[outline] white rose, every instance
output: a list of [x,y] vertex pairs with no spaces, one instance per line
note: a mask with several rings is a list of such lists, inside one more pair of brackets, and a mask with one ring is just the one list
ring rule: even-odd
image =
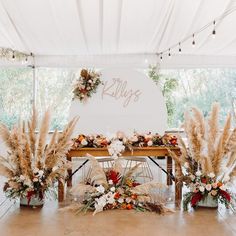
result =
[[201,176],[202,174],[200,170],[199,169],[196,173],[196,176]]
[[96,190],[100,193],[104,193],[105,192],[105,188],[101,185],[100,184],[97,188],[96,186]]
[[112,179],[111,181],[110,179],[108,182],[109,185],[112,185],[113,183]]
[[212,172],[207,175],[211,178],[214,178],[215,176],[216,175]]
[[204,186],[200,186],[199,189],[201,192],[204,192],[205,188]]
[[85,139],[84,138],[81,142],[82,145],[85,146],[88,144],[87,140]]
[[115,187],[111,187],[110,190],[113,192],[115,192]]
[[215,189],[217,188],[217,183],[212,183],[212,188],[216,188]]
[[153,141],[151,140],[149,140],[147,144],[148,146],[152,146],[153,145]]
[[207,184],[205,187],[207,191],[210,191],[212,187],[211,184]]
[[129,203],[133,200],[129,197],[128,197],[124,200],[128,203]]

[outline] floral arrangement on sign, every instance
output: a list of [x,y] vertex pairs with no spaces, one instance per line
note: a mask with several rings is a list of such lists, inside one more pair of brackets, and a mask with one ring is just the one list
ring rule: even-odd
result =
[[29,205],[32,197],[36,197],[42,200],[46,192],[51,192],[54,182],[59,179],[65,179],[69,163],[67,162],[65,157],[67,152],[71,146],[71,140],[70,140],[73,129],[77,121],[76,118],[69,122],[61,134],[58,134],[57,129],[53,134],[49,144],[46,143],[50,118],[48,110],[44,115],[38,135],[36,134],[37,122],[37,115],[34,109],[33,112],[32,117],[27,126],[27,131],[24,122],[17,127],[14,127],[11,131],[3,124],[0,125],[0,134],[8,148],[8,158],[0,157],[0,174],[8,178],[3,189],[7,197],[14,199],[19,197],[22,198],[27,198]]
[[82,69],[80,75],[79,79],[75,83],[73,92],[74,94],[74,99],[77,98],[81,101],[86,101],[88,97],[91,97],[92,95],[92,94],[96,93],[97,87],[102,83],[100,78],[101,74],[98,73],[93,70]]
[[154,200],[151,191],[153,189],[164,189],[167,187],[162,184],[154,182],[144,183],[146,184],[140,184],[132,177],[137,170],[140,164],[135,166],[124,175],[122,175],[122,169],[119,158],[115,160],[114,165],[112,169],[103,170],[103,169],[95,158],[89,155],[88,157],[91,163],[91,178],[85,183],[81,183],[71,189],[71,193],[76,197],[82,197],[82,203],[76,203],[66,208],[67,209],[72,209],[78,212],[86,212],[89,210],[94,211],[93,215],[104,210],[121,209],[129,210],[134,209],[138,211],[152,211],[161,214],[169,211],[174,212],[163,205],[164,200],[160,196],[156,195]]
[[176,175],[180,184],[184,182],[189,189],[189,192],[184,195],[183,204],[184,210],[187,210],[189,205],[192,207],[201,206],[205,206],[214,207],[218,206],[218,201],[224,204],[228,208],[234,209],[235,201],[235,196],[229,189],[230,183],[236,175],[236,128],[232,131],[230,130],[231,126],[231,118],[230,114],[228,115],[222,132],[219,129],[218,121],[219,105],[215,103],[212,107],[212,111],[208,120],[204,119],[202,112],[195,108],[192,108],[192,116],[190,113],[186,113],[184,127],[188,142],[189,147],[187,148],[181,138],[178,137],[179,146],[181,151],[181,158],[177,157],[173,152],[169,150],[170,155],[172,156],[179,165],[176,171]]

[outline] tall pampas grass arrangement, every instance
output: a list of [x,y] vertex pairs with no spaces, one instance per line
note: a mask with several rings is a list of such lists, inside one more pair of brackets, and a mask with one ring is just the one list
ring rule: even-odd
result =
[[189,187],[191,191],[185,195],[184,202],[184,208],[187,209],[187,206],[190,202],[193,207],[205,200],[208,196],[213,197],[215,201],[219,200],[227,206],[232,206],[233,197],[229,192],[227,187],[230,181],[232,181],[236,175],[236,129],[231,130],[231,116],[229,113],[226,119],[222,130],[219,129],[218,117],[220,108],[218,103],[214,103],[209,117],[204,119],[202,112],[196,108],[192,108],[192,112],[186,112],[184,125],[186,137],[187,137],[188,149],[180,136],[178,137],[178,141],[182,156],[178,157],[173,152],[169,150],[169,153],[178,164],[180,168],[177,173],[177,179],[180,183],[184,183]]
[[43,198],[45,193],[49,191],[53,185],[54,182],[60,179],[65,179],[67,172],[67,168],[69,164],[66,159],[66,154],[71,146],[71,136],[75,125],[78,119],[76,118],[69,122],[61,134],[58,134],[57,129],[52,135],[50,142],[47,144],[47,139],[50,122],[50,114],[48,110],[44,115],[38,132],[36,131],[37,127],[37,113],[33,108],[31,120],[26,123],[22,121],[18,126],[16,126],[10,131],[4,124],[0,124],[0,134],[8,149],[8,157],[0,157],[0,175],[6,176],[7,180],[4,186],[4,190],[7,196],[11,198],[15,198],[19,197],[28,199],[28,204],[33,196],[38,196],[39,198]]

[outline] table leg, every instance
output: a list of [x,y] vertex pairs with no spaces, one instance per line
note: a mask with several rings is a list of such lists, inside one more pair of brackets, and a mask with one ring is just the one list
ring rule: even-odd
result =
[[62,181],[60,179],[58,182],[58,201],[60,202],[64,201],[65,197],[64,185]]
[[172,173],[172,158],[169,156],[167,156],[167,173],[168,171],[167,180],[167,185],[172,185],[172,181],[171,177]]
[[[179,208],[181,207],[182,195],[182,190],[183,184],[180,182],[178,182],[178,178],[177,177],[179,176],[176,176],[175,187],[175,205],[178,209]],[[175,173],[177,173],[177,169],[182,167],[176,162],[175,163]]]
[[[67,172],[68,170],[68,176],[69,178],[67,180],[67,186],[70,187],[72,186],[72,169],[68,169]],[[67,160],[70,161],[73,159],[71,157],[67,155]]]

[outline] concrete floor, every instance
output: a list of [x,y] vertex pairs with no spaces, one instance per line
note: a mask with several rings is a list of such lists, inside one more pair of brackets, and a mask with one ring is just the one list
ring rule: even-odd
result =
[[142,213],[133,211],[119,210],[107,211],[94,216],[90,213],[76,215],[71,212],[62,212],[58,211],[58,206],[56,202],[47,202],[42,209],[22,208],[16,203],[0,221],[0,236],[50,236],[54,235],[60,236],[64,235],[73,236],[91,236],[95,235],[106,236],[122,236],[127,235],[131,236],[148,235],[159,235],[166,236],[171,235],[208,236],[212,235],[216,236],[231,235],[236,235],[236,215],[233,215],[223,209],[216,210],[208,209],[200,209],[186,213],[179,211],[162,216],[152,213]]

